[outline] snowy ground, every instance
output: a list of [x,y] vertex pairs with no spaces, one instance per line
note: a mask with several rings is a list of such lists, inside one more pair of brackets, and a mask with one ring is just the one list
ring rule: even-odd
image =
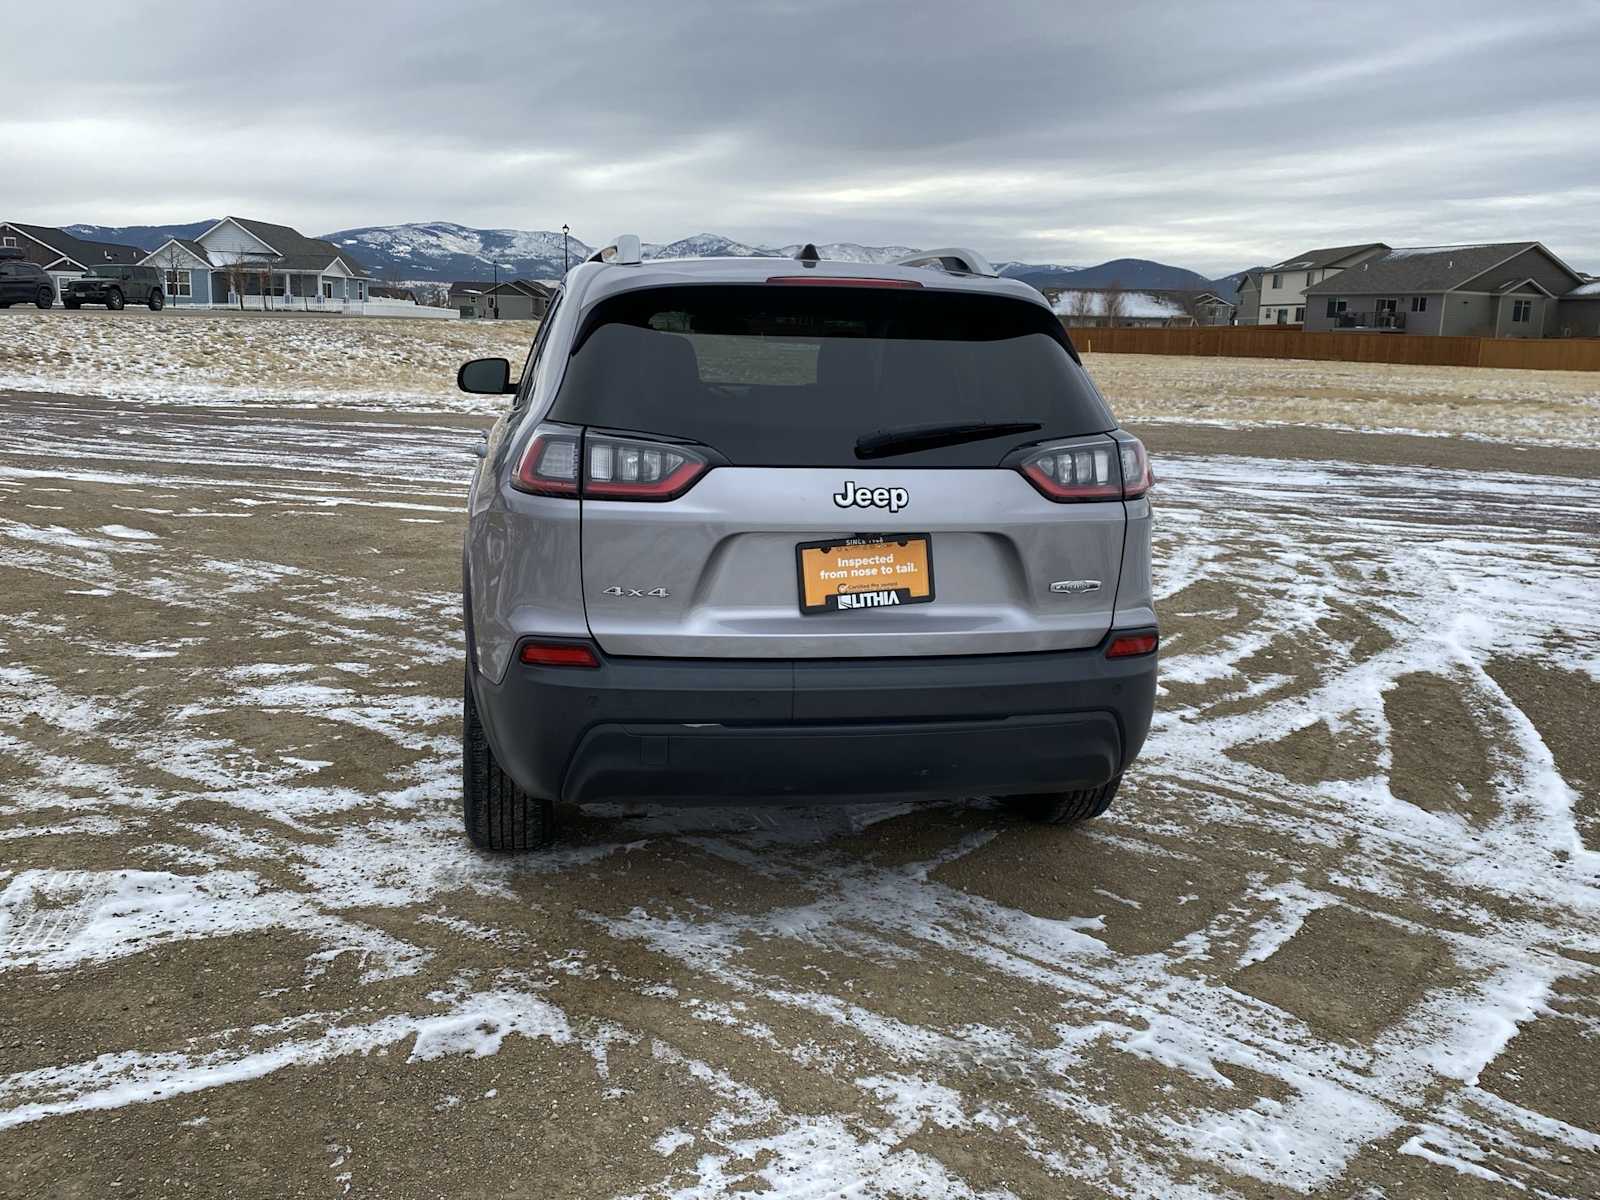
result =
[[[354,410],[432,410],[482,414],[494,410],[494,399],[464,395],[454,389],[455,368],[469,356],[505,356],[520,366],[537,326],[529,322],[346,319],[322,315],[205,314],[14,309],[0,313],[0,388],[212,405],[337,406]],[[1097,380],[1123,419],[1315,424],[1600,446],[1600,373],[1496,370],[1380,364],[1102,354],[1084,356]]]
[[1503,454],[1494,445],[1433,438],[1409,461],[1406,439],[1262,430],[1240,435],[1156,425],[1164,694],[1147,752],[1109,817],[1077,833],[1027,827],[982,801],[929,808],[570,812],[558,847],[516,863],[470,852],[458,823],[459,521],[478,419],[457,414],[166,405],[0,392],[0,1195],[784,1197],[1594,1196],[1600,1176],[1600,1109],[1591,1080],[1600,1034],[1600,763],[1592,733],[1600,656],[1600,464],[1584,452]]

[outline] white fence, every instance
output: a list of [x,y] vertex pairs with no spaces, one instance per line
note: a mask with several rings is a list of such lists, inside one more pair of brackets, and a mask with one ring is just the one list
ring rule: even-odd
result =
[[245,295],[242,299],[207,304],[193,304],[186,301],[168,302],[176,310],[240,311],[292,314],[309,313],[339,314],[352,316],[414,318],[427,319],[459,319],[459,310],[420,305],[401,300],[383,299],[362,301],[309,297]]

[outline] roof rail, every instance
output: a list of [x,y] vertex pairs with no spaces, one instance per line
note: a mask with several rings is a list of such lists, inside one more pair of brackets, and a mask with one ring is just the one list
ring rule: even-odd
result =
[[616,237],[612,244],[598,250],[586,261],[626,265],[640,265],[642,258],[641,242],[637,235],[623,234]]
[[949,273],[993,277],[997,277],[998,273],[984,257],[973,250],[957,247],[947,247],[919,252],[896,260],[893,265],[911,267],[928,267],[937,266]]

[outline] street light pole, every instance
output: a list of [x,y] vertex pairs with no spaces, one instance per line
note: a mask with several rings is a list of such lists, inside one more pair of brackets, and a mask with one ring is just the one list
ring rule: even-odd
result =
[[494,290],[492,294],[491,312],[494,319],[498,319],[498,273],[499,265],[497,261],[493,263],[494,271]]
[[565,275],[569,269],[569,226],[564,223],[562,228],[563,236],[563,275]]

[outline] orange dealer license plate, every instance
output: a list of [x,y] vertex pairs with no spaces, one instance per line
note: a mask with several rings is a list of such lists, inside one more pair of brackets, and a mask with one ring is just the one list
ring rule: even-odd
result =
[[931,602],[935,597],[929,533],[905,533],[901,534],[860,535],[853,538],[797,544],[796,551],[798,569],[800,612],[805,615],[900,606]]

